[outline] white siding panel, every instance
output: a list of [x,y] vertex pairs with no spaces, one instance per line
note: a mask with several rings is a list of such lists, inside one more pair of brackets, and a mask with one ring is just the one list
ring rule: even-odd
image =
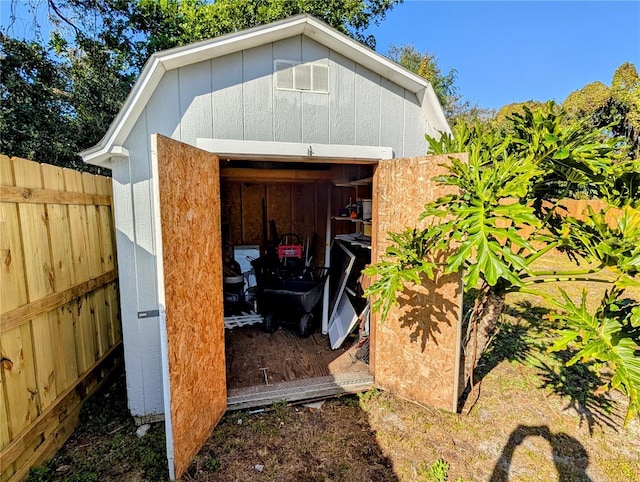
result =
[[[129,150],[131,162],[131,180],[133,192],[133,203],[137,277],[138,304],[137,311],[157,310],[157,291],[153,229],[153,209],[151,183],[151,173],[148,129],[144,122],[139,121],[131,132],[129,144]],[[150,114],[148,113],[141,120],[148,119]]]
[[273,105],[274,140],[286,142],[302,142],[302,103],[301,98],[302,94],[299,92],[280,90],[274,90]]
[[182,142],[195,145],[197,136],[208,138],[213,136],[212,88],[211,61],[205,61],[179,69],[180,106],[181,122],[180,126]]
[[[136,318],[138,325],[138,349],[141,362],[144,407],[142,415],[149,415],[163,413],[162,382],[158,317],[138,319],[137,312],[153,310],[158,310],[157,283],[157,273],[155,260],[154,233],[154,218],[151,179],[149,133],[152,128],[154,133],[168,128],[173,121],[169,120],[163,125],[162,119],[156,119],[160,114],[157,103],[152,109],[150,103],[131,133],[127,143],[130,155],[130,168],[133,197],[133,207],[135,234],[135,255],[137,298],[138,300]],[[177,91],[176,96],[168,102],[169,106],[175,103],[174,111],[177,115]],[[165,117],[172,118],[171,112],[167,112]]]
[[354,62],[341,55],[331,51],[329,65],[329,126],[330,132],[329,143],[351,145],[355,144],[355,72],[356,66]]
[[113,160],[112,173],[113,198],[115,219],[121,316],[128,399],[129,408],[133,416],[144,415],[143,363],[140,349],[139,324],[137,317],[137,295],[134,245],[135,241],[132,193],[128,158],[117,158]]
[[158,133],[175,139],[180,140],[180,97],[179,87],[178,70],[173,70],[165,73],[157,88],[148,102],[146,107],[147,117],[147,137],[154,133]]
[[305,92],[302,96],[303,107],[302,120],[303,124],[302,129],[302,142],[329,144],[330,141],[329,136],[330,129],[329,122],[329,95],[325,94]]
[[388,144],[381,143],[380,134],[381,110],[380,76],[359,65],[356,68],[355,91],[355,106],[356,110],[355,117],[356,122],[355,127],[355,144],[358,145],[388,146]]
[[302,44],[301,46],[302,36],[296,36],[290,38],[278,41],[273,43],[273,59],[279,59],[297,61],[302,61]]
[[328,48],[311,39],[307,37],[303,36],[301,39],[302,49],[302,62],[312,62],[323,61],[328,63],[330,52]]
[[408,91],[405,91],[405,99],[404,108],[405,112],[404,127],[404,152],[403,156],[408,157],[426,156],[426,143],[425,134],[427,131],[426,118],[418,102],[416,95]]
[[[302,118],[302,142],[319,143],[328,144],[330,140],[329,131],[329,101],[331,94],[332,86],[330,77],[329,86],[329,95],[324,94],[305,92],[302,96],[302,103],[303,107]],[[302,62],[315,62],[328,64],[330,52],[328,48],[304,36],[302,38]]]
[[244,134],[242,100],[243,92],[242,77],[243,73],[242,52],[238,52],[212,60],[212,77],[213,89],[212,100],[214,113],[213,118],[213,137],[223,139],[244,139]]
[[244,123],[244,140],[260,140],[269,141],[274,140],[273,131],[273,84],[272,80],[273,68],[273,60],[272,43],[262,46],[243,51],[243,101]]
[[380,145],[393,147],[394,157],[404,157],[403,141],[404,121],[404,89],[401,87],[383,78],[381,82],[380,109]]

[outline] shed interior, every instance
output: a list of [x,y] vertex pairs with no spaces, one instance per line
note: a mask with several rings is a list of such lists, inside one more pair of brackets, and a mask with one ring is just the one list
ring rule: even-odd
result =
[[[359,271],[371,260],[371,215],[365,206],[365,220],[361,200],[372,200],[372,178],[376,162],[359,163],[221,160],[221,218],[223,247],[258,247],[261,256],[279,244],[298,243],[287,234],[293,232],[304,246],[302,263],[313,267],[326,266],[325,256],[327,243],[340,243],[355,256],[347,290],[358,317],[357,325],[338,349],[331,349],[328,335],[323,335],[321,328],[323,298],[313,310],[313,333],[307,337],[300,337],[295,323],[285,322],[273,333],[267,333],[261,323],[225,329],[225,350],[229,396],[229,408],[247,408],[246,404],[233,405],[232,399],[244,390],[256,391],[272,389],[279,384],[302,383],[306,380],[345,376],[358,378],[369,377],[367,304],[358,291],[364,282]],[[246,303],[229,313],[225,305],[226,316],[243,315],[257,312],[264,315],[264,308],[253,292],[245,293]],[[358,234],[356,241],[337,240],[354,233]],[[247,281],[245,288],[256,284],[255,279],[245,273]],[[349,216],[351,209],[357,213],[355,219]],[[286,267],[289,260],[284,259],[279,262]]]

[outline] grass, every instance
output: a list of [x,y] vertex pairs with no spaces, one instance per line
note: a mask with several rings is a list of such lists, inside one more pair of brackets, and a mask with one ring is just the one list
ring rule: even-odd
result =
[[[640,480],[640,422],[636,419],[623,429],[624,399],[618,394],[594,394],[602,367],[593,364],[565,366],[571,351],[552,353],[546,351],[555,328],[546,316],[547,308],[534,298],[513,294],[508,296],[502,324],[489,351],[481,358],[482,391],[476,407],[466,416],[420,406],[374,388],[355,396],[344,396],[326,401],[319,410],[278,402],[262,413],[232,412],[225,415],[185,474],[184,481],[377,481],[381,482],[488,481],[587,480],[621,482]],[[146,436],[138,438],[127,410],[123,379],[106,392],[93,398],[83,409],[81,425],[51,463],[33,469],[29,481],[163,481],[167,476],[164,454],[164,425],[155,423]],[[564,285],[574,297],[580,295],[579,287]],[[589,290],[595,295],[605,287],[596,282]],[[544,287],[554,293],[556,287],[549,285]]]
[[158,481],[165,480],[169,477],[166,466],[164,424],[154,424],[144,437],[138,438],[136,434],[137,427],[129,414],[126,402],[124,376],[121,376],[111,387],[89,399],[82,409],[80,415],[80,424],[66,444],[48,464],[32,468],[28,482],[61,481],[71,482],[112,481],[135,478]]

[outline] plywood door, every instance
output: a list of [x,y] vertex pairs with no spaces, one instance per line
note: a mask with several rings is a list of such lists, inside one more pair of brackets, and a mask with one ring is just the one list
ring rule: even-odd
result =
[[[460,338],[461,281],[459,275],[440,276],[435,282],[424,278],[422,285],[407,287],[399,299],[399,304],[392,308],[385,323],[381,323],[377,313],[372,318],[372,363],[376,386],[403,397],[428,405],[454,411],[457,403]],[[446,156],[431,156],[419,158],[393,159],[379,162],[374,175],[373,218],[372,260],[377,262],[389,244],[387,232],[402,232],[408,227],[423,227],[427,221],[419,222],[418,218],[426,203],[448,193],[447,189],[437,185],[430,179],[445,172],[440,165],[447,161]]]
[[223,310],[219,172],[219,161],[215,155],[155,134],[152,140],[156,204],[160,221],[158,243],[159,300],[164,309],[166,322],[165,379],[165,415],[167,430],[167,451],[172,478],[180,477],[226,410],[226,389]]

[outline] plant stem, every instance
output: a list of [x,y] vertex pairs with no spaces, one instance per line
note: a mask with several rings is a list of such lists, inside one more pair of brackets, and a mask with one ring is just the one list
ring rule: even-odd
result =
[[555,241],[557,242],[550,243],[547,245],[542,249],[527,259],[527,264],[530,265],[536,260],[545,254],[559,245],[559,241]]
[[[530,286],[538,284],[553,282],[578,281],[585,282],[595,282],[600,283],[611,284],[612,281],[595,278],[581,277],[567,276],[562,277],[546,278],[541,279],[533,280],[524,283],[524,286]],[[524,292],[523,288],[516,291]]]
[[598,273],[602,271],[602,266],[597,268],[586,268],[582,270],[560,271],[552,270],[540,271],[532,272],[528,277],[531,278],[542,276],[567,276],[582,275],[589,274]]

